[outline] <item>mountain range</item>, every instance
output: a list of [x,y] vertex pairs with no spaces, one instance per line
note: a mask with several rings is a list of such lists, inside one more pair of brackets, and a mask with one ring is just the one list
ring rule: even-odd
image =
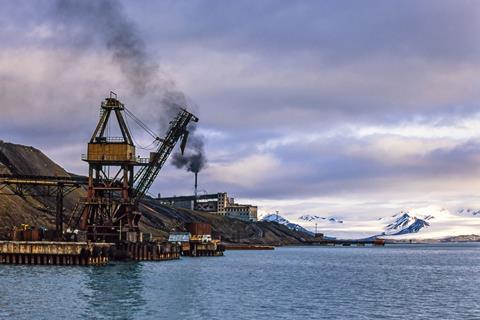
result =
[[[276,214],[267,215],[258,223],[248,223],[203,213],[164,207],[159,205],[152,199],[147,198],[142,204],[141,209],[143,214],[140,224],[142,231],[151,233],[156,237],[166,237],[166,232],[180,223],[199,221],[210,223],[223,239],[230,242],[273,244],[300,244],[305,235],[312,236],[315,230],[329,237],[348,238],[364,238],[379,236],[395,239],[440,239],[450,237],[465,239],[476,239],[475,235],[480,234],[480,210],[468,207],[452,210],[437,206],[405,210],[394,213],[387,213],[380,217],[371,215],[365,216],[353,215],[331,216],[304,214],[297,216],[289,215],[288,219]],[[7,236],[12,227],[25,223],[36,226],[53,227],[55,199],[32,196],[13,196],[10,188],[4,188],[0,203],[0,239]],[[0,141],[0,174],[11,174],[58,176],[67,176],[71,175],[41,152],[34,148]],[[80,197],[84,196],[85,190],[78,189],[64,198],[65,211],[69,212]]]
[[309,231],[316,230],[328,236],[343,238],[365,238],[379,236],[394,239],[440,239],[465,235],[471,235],[480,234],[480,210],[465,208],[450,211],[444,208],[436,206],[430,206],[430,207],[406,210],[400,211],[394,214],[386,214],[386,216],[361,219],[352,219],[306,214],[300,216],[287,219],[277,215],[269,215],[264,218],[270,221],[275,221],[295,230],[303,231],[302,229]]

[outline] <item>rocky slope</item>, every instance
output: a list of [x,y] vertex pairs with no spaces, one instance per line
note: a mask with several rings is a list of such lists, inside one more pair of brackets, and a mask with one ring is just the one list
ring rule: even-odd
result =
[[[53,227],[55,214],[55,199],[43,197],[21,196],[14,195],[9,188],[3,188],[0,192],[0,237],[4,237],[12,227],[23,223],[40,226]],[[46,175],[51,176],[68,176],[71,175],[58,165],[52,161],[40,151],[32,147],[8,143],[0,141],[0,174]],[[83,194],[84,190],[76,190],[65,197],[64,204],[67,211],[73,207],[77,199]],[[32,191],[37,192],[41,190],[37,188]]]
[[[290,229],[280,224],[265,221],[253,223],[190,210],[176,209],[161,205],[153,199],[145,199],[140,208],[143,214],[140,224],[142,231],[151,233],[155,237],[164,239],[173,228],[181,229],[187,222],[206,222],[211,224],[214,230],[225,242],[278,245],[293,244],[300,244],[304,238],[309,236],[298,231]],[[0,191],[0,238],[4,238],[10,229],[23,223],[50,228],[54,228],[54,212],[55,204],[54,199],[28,196],[22,197],[14,195],[6,188]],[[53,176],[67,176],[71,175],[40,151],[34,148],[0,141],[0,174],[4,173]],[[78,198],[85,195],[85,190],[78,189],[66,197],[65,202],[66,213],[70,212]]]
[[285,226],[276,223],[261,221],[253,223],[206,213],[183,209],[176,209],[162,205],[153,199],[146,199],[142,204],[141,209],[143,216],[141,222],[144,230],[150,232],[155,236],[165,236],[170,229],[182,226],[190,222],[205,222],[211,224],[214,230],[221,238],[225,242],[240,243],[280,245],[301,243],[303,239],[308,238],[308,235],[292,230]]
[[416,233],[420,231],[425,228],[429,228],[430,223],[426,221],[433,219],[434,217],[429,215],[422,218],[410,215],[409,212],[403,212],[403,211],[392,216],[393,220],[391,220],[385,228],[385,230],[381,235],[402,235]]
[[266,222],[273,222],[277,224],[282,225],[286,227],[291,230],[301,232],[308,235],[313,236],[315,234],[311,232],[304,228],[298,224],[292,223],[283,217],[277,214],[269,214],[267,215],[261,219],[261,221]]

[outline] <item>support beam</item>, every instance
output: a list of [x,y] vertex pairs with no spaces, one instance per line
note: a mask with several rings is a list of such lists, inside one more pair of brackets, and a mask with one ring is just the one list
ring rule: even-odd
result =
[[57,187],[56,204],[56,234],[57,240],[61,241],[63,238],[63,207],[64,189],[64,185],[60,182]]

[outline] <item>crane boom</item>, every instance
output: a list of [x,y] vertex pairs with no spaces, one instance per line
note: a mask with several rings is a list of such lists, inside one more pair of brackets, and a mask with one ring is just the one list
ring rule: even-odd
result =
[[177,142],[183,137],[182,145],[182,153],[188,136],[187,126],[191,121],[198,122],[198,118],[191,113],[184,109],[181,109],[175,118],[171,122],[165,138],[160,140],[161,142],[156,152],[152,154],[148,165],[139,170],[134,179],[134,185],[133,198],[136,204],[142,199],[149,189],[171,153]]

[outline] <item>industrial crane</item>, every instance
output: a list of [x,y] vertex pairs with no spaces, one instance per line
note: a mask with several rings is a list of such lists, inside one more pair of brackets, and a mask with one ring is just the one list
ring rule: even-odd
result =
[[160,139],[161,143],[158,148],[157,152],[151,154],[151,160],[149,165],[142,167],[135,177],[134,180],[135,186],[133,195],[136,203],[138,203],[144,196],[149,189],[168,158],[179,139],[182,138],[181,149],[182,154],[184,152],[189,132],[186,128],[191,121],[198,122],[198,118],[186,110],[181,108],[178,114],[173,121],[170,122],[170,126],[164,139]]
[[[101,118],[88,145],[88,154],[82,158],[89,164],[88,190],[87,197],[79,203],[77,211],[72,213],[69,225],[70,230],[78,229],[80,240],[85,240],[115,242],[126,240],[132,242],[142,241],[142,235],[139,231],[138,226],[141,214],[138,208],[139,203],[146,194],[176,145],[181,138],[182,141],[180,147],[183,154],[189,134],[188,125],[192,122],[198,122],[198,118],[186,110],[179,108],[178,115],[171,121],[164,139],[156,136],[118,100],[116,94],[112,93],[101,105]],[[128,115],[151,135],[155,137],[158,146],[155,152],[150,153],[150,159],[136,158],[134,142],[124,115]],[[116,118],[116,122],[120,129],[122,137],[108,137],[109,122]],[[134,168],[137,166],[141,167],[135,175]],[[110,171],[114,173],[113,177],[110,176]]]

